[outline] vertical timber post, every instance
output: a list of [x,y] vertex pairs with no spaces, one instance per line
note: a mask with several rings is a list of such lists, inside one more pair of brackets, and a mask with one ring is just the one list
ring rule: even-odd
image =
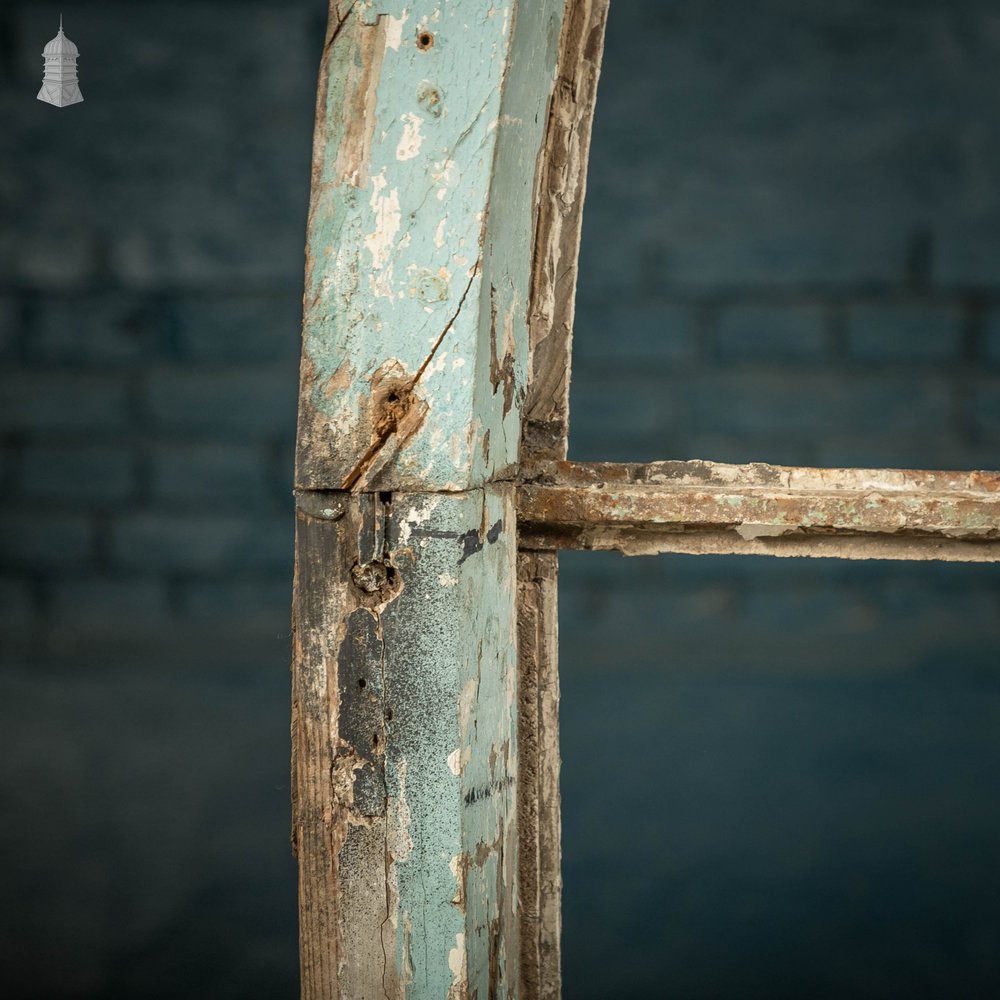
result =
[[[522,463],[567,458],[571,347],[578,260],[590,140],[609,0],[568,0],[560,38],[557,80],[550,107],[540,174],[529,315],[529,385],[522,413]],[[553,552],[533,552],[519,548],[517,559],[518,588],[519,758],[519,895],[521,902],[521,996],[527,1000],[558,1000],[561,994],[561,826],[559,784],[559,693],[557,623],[557,555]]]
[[445,0],[429,3],[333,0],[320,72],[308,236],[296,475],[297,513],[293,672],[293,843],[299,860],[302,997],[310,1000],[414,997],[488,1000],[519,995],[518,802],[515,485],[529,362],[528,308],[539,171],[563,25],[564,0]]

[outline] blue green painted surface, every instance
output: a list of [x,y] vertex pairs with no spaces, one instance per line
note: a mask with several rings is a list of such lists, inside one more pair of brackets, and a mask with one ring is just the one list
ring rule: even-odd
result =
[[[511,479],[516,467],[528,353],[527,320],[536,175],[553,84],[564,0],[499,4],[454,0],[436,4],[358,2],[346,18],[335,4],[326,65],[321,73],[308,241],[297,479],[299,489],[350,490],[391,496],[384,558],[397,570],[402,588],[373,612],[381,677],[360,695],[341,685],[363,716],[374,687],[385,709],[384,741],[373,766],[368,731],[358,733],[369,763],[351,772],[354,807],[373,792],[372,778],[384,773],[384,810],[354,808],[340,855],[340,925],[344,939],[335,988],[342,994],[458,1000],[516,996],[518,977],[516,775],[515,515]],[[340,722],[354,718],[340,701]]]
[[[515,541],[512,487],[504,486],[450,496],[399,496],[394,506],[390,551],[405,580],[401,594],[381,613],[385,650],[386,699],[394,714],[387,728],[386,771],[389,920],[394,924],[396,966],[408,997],[514,996],[517,962],[514,873],[516,857],[516,820],[514,807],[516,675],[514,568]],[[498,976],[493,993],[488,983],[491,930],[497,934]]]
[[[516,460],[527,354],[526,323],[535,172],[553,80],[562,4],[554,0],[517,7],[457,1],[438,4],[379,3],[347,18],[333,44],[328,87],[321,94],[322,119],[317,129],[306,285],[301,437],[309,437],[313,460],[299,465],[299,485],[355,485],[351,475],[365,465],[359,484],[384,489],[464,489],[511,469]],[[377,432],[381,397],[388,386],[412,388],[416,399],[409,424],[380,443]]]

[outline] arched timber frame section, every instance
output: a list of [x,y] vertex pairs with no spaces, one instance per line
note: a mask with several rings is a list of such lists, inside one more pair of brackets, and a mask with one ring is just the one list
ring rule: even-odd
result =
[[555,649],[555,554],[517,551],[516,496],[521,455],[565,459],[569,347],[584,178],[607,0],[509,0],[504,4],[457,0],[418,5],[360,0],[332,3],[318,91],[308,238],[296,478],[297,512],[293,674],[293,843],[299,860],[302,997],[551,998],[559,994],[559,837]]
[[442,0],[432,3],[332,0],[318,89],[307,253],[296,475],[296,561],[293,618],[293,846],[299,862],[300,946],[303,1000],[558,998],[560,917],[556,575],[559,548],[616,549],[630,555],[667,551],[982,561],[1000,559],[1000,474],[730,466],[700,461],[621,465],[567,462],[568,396],[574,295],[589,138],[609,0]]

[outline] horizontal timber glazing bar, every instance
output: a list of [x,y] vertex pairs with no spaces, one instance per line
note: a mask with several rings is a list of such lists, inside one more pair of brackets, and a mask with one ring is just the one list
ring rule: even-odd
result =
[[634,464],[547,462],[526,469],[518,503],[520,547],[531,550],[577,549],[615,549],[631,555],[665,552],[724,553],[973,561],[1000,561],[1000,473],[797,468],[755,464],[742,466],[693,461]]

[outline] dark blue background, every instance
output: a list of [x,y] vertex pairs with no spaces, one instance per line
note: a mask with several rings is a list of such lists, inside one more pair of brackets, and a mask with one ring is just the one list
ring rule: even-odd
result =
[[[0,10],[0,767],[0,977],[10,998],[291,998],[297,994],[295,871],[288,849],[288,611],[291,569],[291,456],[314,85],[326,10],[314,0],[42,3],[8,0]],[[637,560],[575,552],[561,557],[566,1000],[648,997],[981,997],[1000,993],[1000,574],[990,566],[672,557]],[[583,459],[673,458],[958,468],[1000,468],[1000,10],[988,0],[613,2],[589,179],[574,360],[572,456]],[[79,51],[83,105],[58,110],[36,101],[43,48],[61,12]]]

